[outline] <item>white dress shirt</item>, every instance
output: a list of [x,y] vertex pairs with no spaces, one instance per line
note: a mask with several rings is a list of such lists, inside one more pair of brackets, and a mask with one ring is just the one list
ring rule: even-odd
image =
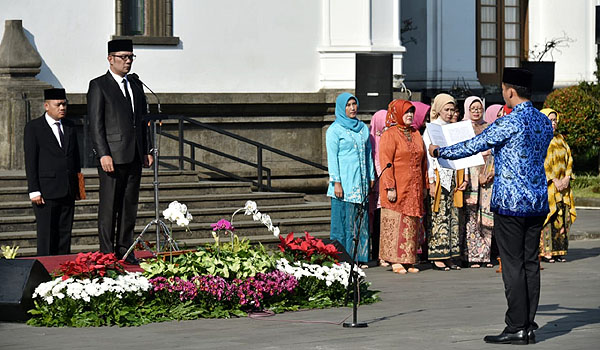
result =
[[117,83],[122,92],[123,96],[126,96],[124,88],[123,79],[127,80],[127,85],[130,97],[131,97],[132,109],[135,114],[135,107],[134,98],[131,86],[131,82],[127,79],[127,75],[124,77],[122,77],[117,74],[116,74],[109,69],[110,74],[111,74]]

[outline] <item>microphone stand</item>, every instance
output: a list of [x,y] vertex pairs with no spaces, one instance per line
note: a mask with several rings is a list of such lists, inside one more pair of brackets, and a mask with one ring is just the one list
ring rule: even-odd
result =
[[[359,235],[364,215],[364,211],[369,195],[373,193],[371,189],[365,197],[357,211],[355,222],[358,221],[358,226],[354,228],[353,239],[354,246],[351,266],[351,270],[349,275],[347,291],[344,304],[347,305],[351,284],[353,289],[353,317],[351,323],[346,322],[342,323],[344,328],[363,328],[368,327],[368,323],[360,323],[357,321],[358,295],[359,291],[358,280],[358,257],[357,255],[359,243]],[[380,178],[387,169],[392,167],[392,163],[388,163],[375,180],[373,187],[375,187]]]
[[[159,98],[147,85],[140,80],[137,74],[134,73],[129,75],[133,81],[137,82],[142,91],[144,86],[153,94],[157,101],[157,108],[158,114],[154,115],[149,115],[150,107],[147,103],[147,108],[148,116],[144,118],[144,122],[148,121],[148,126],[152,121],[153,145],[152,152],[154,160],[153,165],[154,179],[153,183],[154,195],[155,218],[148,223],[137,237],[126,253],[123,258],[124,259],[130,254],[138,243],[142,243],[155,257],[160,253],[160,240],[161,232],[165,239],[164,245],[168,247],[170,252],[179,250],[178,244],[172,237],[170,230],[164,221],[160,220],[159,207],[159,183],[158,176],[159,154],[159,145],[157,123],[162,127],[162,119],[168,118],[162,114]],[[143,235],[152,225],[156,225],[156,254],[150,249],[143,239]]]

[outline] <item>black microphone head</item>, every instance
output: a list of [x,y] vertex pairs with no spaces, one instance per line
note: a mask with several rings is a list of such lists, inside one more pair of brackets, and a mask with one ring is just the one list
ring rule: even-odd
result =
[[139,81],[140,80],[138,75],[135,73],[131,73],[127,75],[129,76],[127,77],[130,77],[134,79]]
[[392,163],[387,163],[386,168],[391,168],[392,167]]

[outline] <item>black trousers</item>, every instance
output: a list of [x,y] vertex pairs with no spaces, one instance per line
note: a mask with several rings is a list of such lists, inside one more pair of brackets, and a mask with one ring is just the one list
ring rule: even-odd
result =
[[505,318],[506,327],[504,331],[512,333],[522,330],[534,330],[538,328],[534,320],[539,301],[540,291],[540,279],[539,250],[540,234],[546,216],[526,217],[520,217],[508,216],[494,213],[494,233],[497,241],[500,257],[502,261],[502,274],[508,307]]
[[142,166],[140,161],[137,156],[133,162],[125,164],[114,164],[114,172],[110,173],[105,172],[98,166],[99,184],[98,232],[99,236],[100,250],[103,253],[115,253],[119,258],[123,256],[132,244],[139,200],[139,192]]
[[33,204],[34,213],[36,218],[37,232],[37,255],[40,256],[70,254],[71,242],[71,236],[74,214],[74,197],[70,195],[57,199],[48,199],[44,198],[45,204],[39,205]]

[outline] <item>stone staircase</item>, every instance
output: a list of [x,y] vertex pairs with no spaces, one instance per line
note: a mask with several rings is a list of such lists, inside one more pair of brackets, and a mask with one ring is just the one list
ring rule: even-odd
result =
[[[210,224],[223,218],[230,220],[233,212],[243,206],[248,199],[256,202],[260,211],[270,215],[274,225],[279,226],[282,234],[293,232],[301,234],[306,231],[317,237],[329,237],[330,205],[323,197],[316,196],[317,201],[306,201],[303,193],[279,192],[252,192],[250,184],[230,181],[213,181],[199,178],[195,171],[161,170],[159,179],[160,185],[160,214],[167,207],[169,203],[176,200],[187,205],[193,217],[189,230],[173,225],[173,237],[179,244],[180,248],[193,248],[201,244],[213,241]],[[19,256],[32,256],[36,254],[36,225],[34,213],[27,192],[25,172],[0,172],[0,245],[19,245]],[[98,195],[98,177],[95,169],[85,169],[87,199],[76,202],[75,213],[72,236],[72,252],[91,251],[98,250],[97,223]],[[155,216],[154,208],[153,171],[143,170],[139,205],[135,233],[139,234],[143,229]],[[265,226],[240,212],[234,217],[234,225],[238,236],[266,244],[272,244],[280,241],[267,230]],[[155,240],[155,230],[154,225],[143,237],[152,244]]]

